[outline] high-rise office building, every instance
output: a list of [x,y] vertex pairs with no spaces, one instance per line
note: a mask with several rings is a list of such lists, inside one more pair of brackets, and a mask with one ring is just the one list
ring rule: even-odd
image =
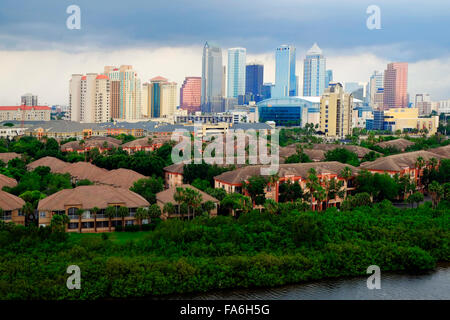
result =
[[223,102],[224,92],[224,83],[223,79],[225,75],[224,67],[222,63],[222,52],[221,48],[206,42],[203,49],[202,64],[202,77],[201,100],[201,108],[203,112],[222,112],[224,107]]
[[268,99],[272,97],[272,93],[274,86],[274,84],[270,83],[263,83],[262,90],[262,98],[263,100]]
[[378,91],[378,89],[384,88],[384,75],[383,73],[378,71],[374,71],[374,73],[370,76],[369,89],[369,97],[370,95],[369,102],[370,106],[374,107],[375,101],[375,95]]
[[143,86],[143,95],[142,93],[143,100],[142,107],[146,110],[142,112],[150,118],[157,118],[166,117],[170,116],[174,114],[176,109],[176,104],[177,84],[174,82],[170,82],[165,78],[159,76],[151,79],[149,83],[145,83]]
[[228,51],[228,71],[227,94],[227,98],[238,98],[238,96],[245,94],[245,88],[246,66],[246,48],[229,48]]
[[330,83],[328,88],[325,91],[320,100],[320,130],[327,136],[342,139],[347,135],[352,134],[352,118],[353,96],[350,94],[345,92],[344,89],[340,83]]
[[295,47],[290,45],[282,45],[276,49],[275,60],[275,86],[272,91],[272,97],[296,96],[297,94],[296,90],[297,86],[296,81],[296,53]]
[[30,106],[37,106],[38,104],[38,96],[30,93],[27,93],[21,96],[21,105]]
[[316,42],[308,51],[304,60],[303,88],[303,96],[321,96],[324,92],[326,80],[326,60],[322,53],[322,50],[318,46]]
[[201,107],[201,89],[202,77],[186,77],[180,89],[180,108],[192,112],[200,111]]
[[332,82],[333,82],[333,71],[331,70],[326,70],[325,87],[326,88],[330,87],[329,86],[329,83]]
[[384,72],[384,109],[395,108],[404,108],[408,107],[409,102],[407,90],[408,80],[408,63],[400,62],[398,63],[391,63],[387,65],[387,68]]
[[106,122],[110,120],[110,81],[107,75],[99,75],[96,73],[89,73],[85,75],[77,74],[72,75],[72,79],[70,81],[69,90],[70,92],[69,101],[71,120],[74,121],[88,123],[93,123]]
[[363,102],[367,102],[368,98],[368,88],[369,86],[367,82],[346,82],[345,85],[345,92],[353,95],[354,98],[362,101]]
[[[136,73],[130,65],[123,65],[118,68],[111,66],[105,66],[104,74],[108,76],[113,84],[111,87],[113,88],[111,96],[112,95],[111,117],[113,118],[127,120],[136,120],[142,118],[141,101],[141,82]],[[119,95],[119,102],[117,106],[115,98]],[[119,93],[116,90],[118,85],[117,82],[120,82]]]
[[245,94],[251,96],[252,100],[258,102],[262,99],[262,92],[263,80],[264,66],[261,64],[255,63],[251,63],[246,65],[246,77]]
[[432,110],[431,109],[432,103],[431,98],[429,94],[416,94],[415,99],[415,108],[418,108],[418,112],[420,116],[425,115],[430,115]]

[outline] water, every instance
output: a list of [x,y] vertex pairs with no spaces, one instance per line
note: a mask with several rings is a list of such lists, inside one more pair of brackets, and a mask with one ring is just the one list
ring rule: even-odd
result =
[[347,299],[354,300],[379,300],[390,299],[396,300],[411,299],[413,300],[450,299],[450,264],[440,266],[434,271],[425,274],[415,275],[388,273],[381,272],[381,289],[377,289],[369,290],[366,285],[367,277],[360,277],[328,280],[271,288],[241,289],[218,291],[200,294],[180,295],[171,297],[171,299],[194,299],[198,300],[211,299],[225,299],[242,300],[251,299],[256,300],[260,299],[269,300],[343,300]]

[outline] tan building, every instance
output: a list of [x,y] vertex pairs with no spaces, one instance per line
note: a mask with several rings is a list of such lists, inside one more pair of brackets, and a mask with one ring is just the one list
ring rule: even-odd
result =
[[401,131],[414,129],[421,130],[426,130],[429,135],[434,135],[437,131],[439,124],[439,116],[419,117],[419,108],[392,108],[384,111],[384,121],[387,122],[392,132],[399,130]]
[[149,83],[144,83],[142,93],[142,104],[143,114],[149,118],[165,118],[173,116],[176,110],[177,102],[177,84],[174,82],[168,82],[168,79],[158,76],[151,79]]
[[0,208],[2,211],[2,215],[0,215],[0,221],[16,223],[17,224],[25,225],[25,217],[22,213],[22,208],[25,203],[24,200],[16,196],[0,190]]
[[[178,204],[174,199],[174,195],[176,191],[177,187],[172,187],[168,189],[160,192],[156,194],[156,200],[158,205],[163,213],[162,214],[162,218],[164,219],[178,217],[182,217],[178,213]],[[189,188],[199,192],[202,197],[202,204],[208,201],[211,201],[216,204],[216,208],[211,211],[210,214],[212,216],[217,216],[217,205],[219,202],[219,200],[192,186],[187,184],[183,184],[178,186],[184,189]],[[176,212],[171,214],[164,213],[163,210],[165,203],[171,203],[174,205]]]
[[352,114],[353,98],[351,94],[347,94],[340,83],[331,83],[329,87],[325,89],[323,96],[321,97],[320,108],[320,130],[328,137],[332,137],[337,139],[341,139],[352,133]]
[[[108,206],[119,207],[121,206],[129,208],[129,214],[125,219],[125,225],[133,225],[136,223],[135,218],[135,214],[138,208],[143,207],[148,207],[150,204],[141,196],[126,189],[118,188],[107,186],[92,185],[90,186],[81,186],[74,189],[64,189],[40,201],[38,205],[39,217],[39,225],[44,226],[49,226],[53,215],[58,214],[65,214],[69,216],[70,222],[67,228],[67,232],[78,232],[79,228],[79,218],[76,214],[78,209],[84,210],[81,221],[82,225],[82,232],[102,232],[109,231],[109,218],[105,216],[105,211]],[[122,225],[122,218],[117,216],[111,219],[112,232],[117,225]],[[95,217],[92,210],[95,206],[100,209]]]
[[51,121],[51,109],[47,106],[0,106],[0,121]]
[[166,188],[172,188],[177,186],[181,186],[183,183],[183,172],[184,164],[182,163],[176,163],[178,164],[173,164],[164,168],[165,180],[165,184]]

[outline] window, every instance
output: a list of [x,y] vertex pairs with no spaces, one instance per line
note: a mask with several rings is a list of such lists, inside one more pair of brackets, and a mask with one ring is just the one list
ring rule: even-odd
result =
[[45,218],[46,216],[46,212],[43,211],[39,213],[39,215],[41,218]]

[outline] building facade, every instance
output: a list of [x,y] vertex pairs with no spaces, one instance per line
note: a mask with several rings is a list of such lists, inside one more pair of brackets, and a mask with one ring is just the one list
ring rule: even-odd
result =
[[201,110],[201,89],[202,77],[186,77],[180,89],[180,108],[186,110],[191,113],[196,112]]
[[229,48],[228,51],[228,65],[227,98],[236,98],[245,94],[246,62],[246,48]]
[[378,71],[374,71],[374,72],[371,76],[369,82],[369,97],[370,95],[369,102],[370,106],[374,108],[377,106],[376,98],[375,96],[379,90],[380,89],[384,88],[384,75],[383,73]]
[[47,106],[0,106],[0,121],[51,121],[51,108]]
[[151,79],[150,82],[143,85],[143,92],[142,96],[144,113],[150,118],[159,118],[172,116],[175,112],[176,108],[176,102],[177,84],[174,82],[170,82],[165,78],[159,76]]
[[276,49],[275,60],[275,85],[271,93],[271,96],[277,98],[297,95],[296,73],[296,50],[294,46],[288,45],[282,45]]
[[30,93],[27,93],[21,96],[21,105],[30,106],[37,106],[38,104],[38,96]]
[[415,99],[415,107],[418,108],[419,114],[419,116],[426,115],[430,115],[432,110],[432,103],[431,98],[429,94],[416,94]]
[[391,63],[387,65],[387,68],[384,72],[384,109],[395,108],[407,108],[409,103],[408,98],[407,88],[408,84],[408,63],[402,62],[395,63]]
[[308,51],[304,60],[303,88],[303,96],[321,96],[325,90],[326,76],[326,60],[322,53],[322,50],[318,47],[317,43],[315,43]]
[[343,139],[346,135],[350,135],[352,132],[352,120],[353,98],[351,94],[346,93],[340,83],[331,83],[329,87],[325,91],[321,98],[320,107],[320,130],[328,137]]
[[262,94],[263,81],[264,67],[262,64],[254,63],[250,63],[252,64],[247,64],[246,68],[245,89],[245,94],[250,96],[251,101],[259,102],[263,99]]
[[224,92],[225,84],[224,85],[225,70],[222,61],[222,52],[221,48],[206,42],[203,49],[202,64],[202,76],[201,99],[201,108],[203,112],[222,112],[224,108],[223,103]]

